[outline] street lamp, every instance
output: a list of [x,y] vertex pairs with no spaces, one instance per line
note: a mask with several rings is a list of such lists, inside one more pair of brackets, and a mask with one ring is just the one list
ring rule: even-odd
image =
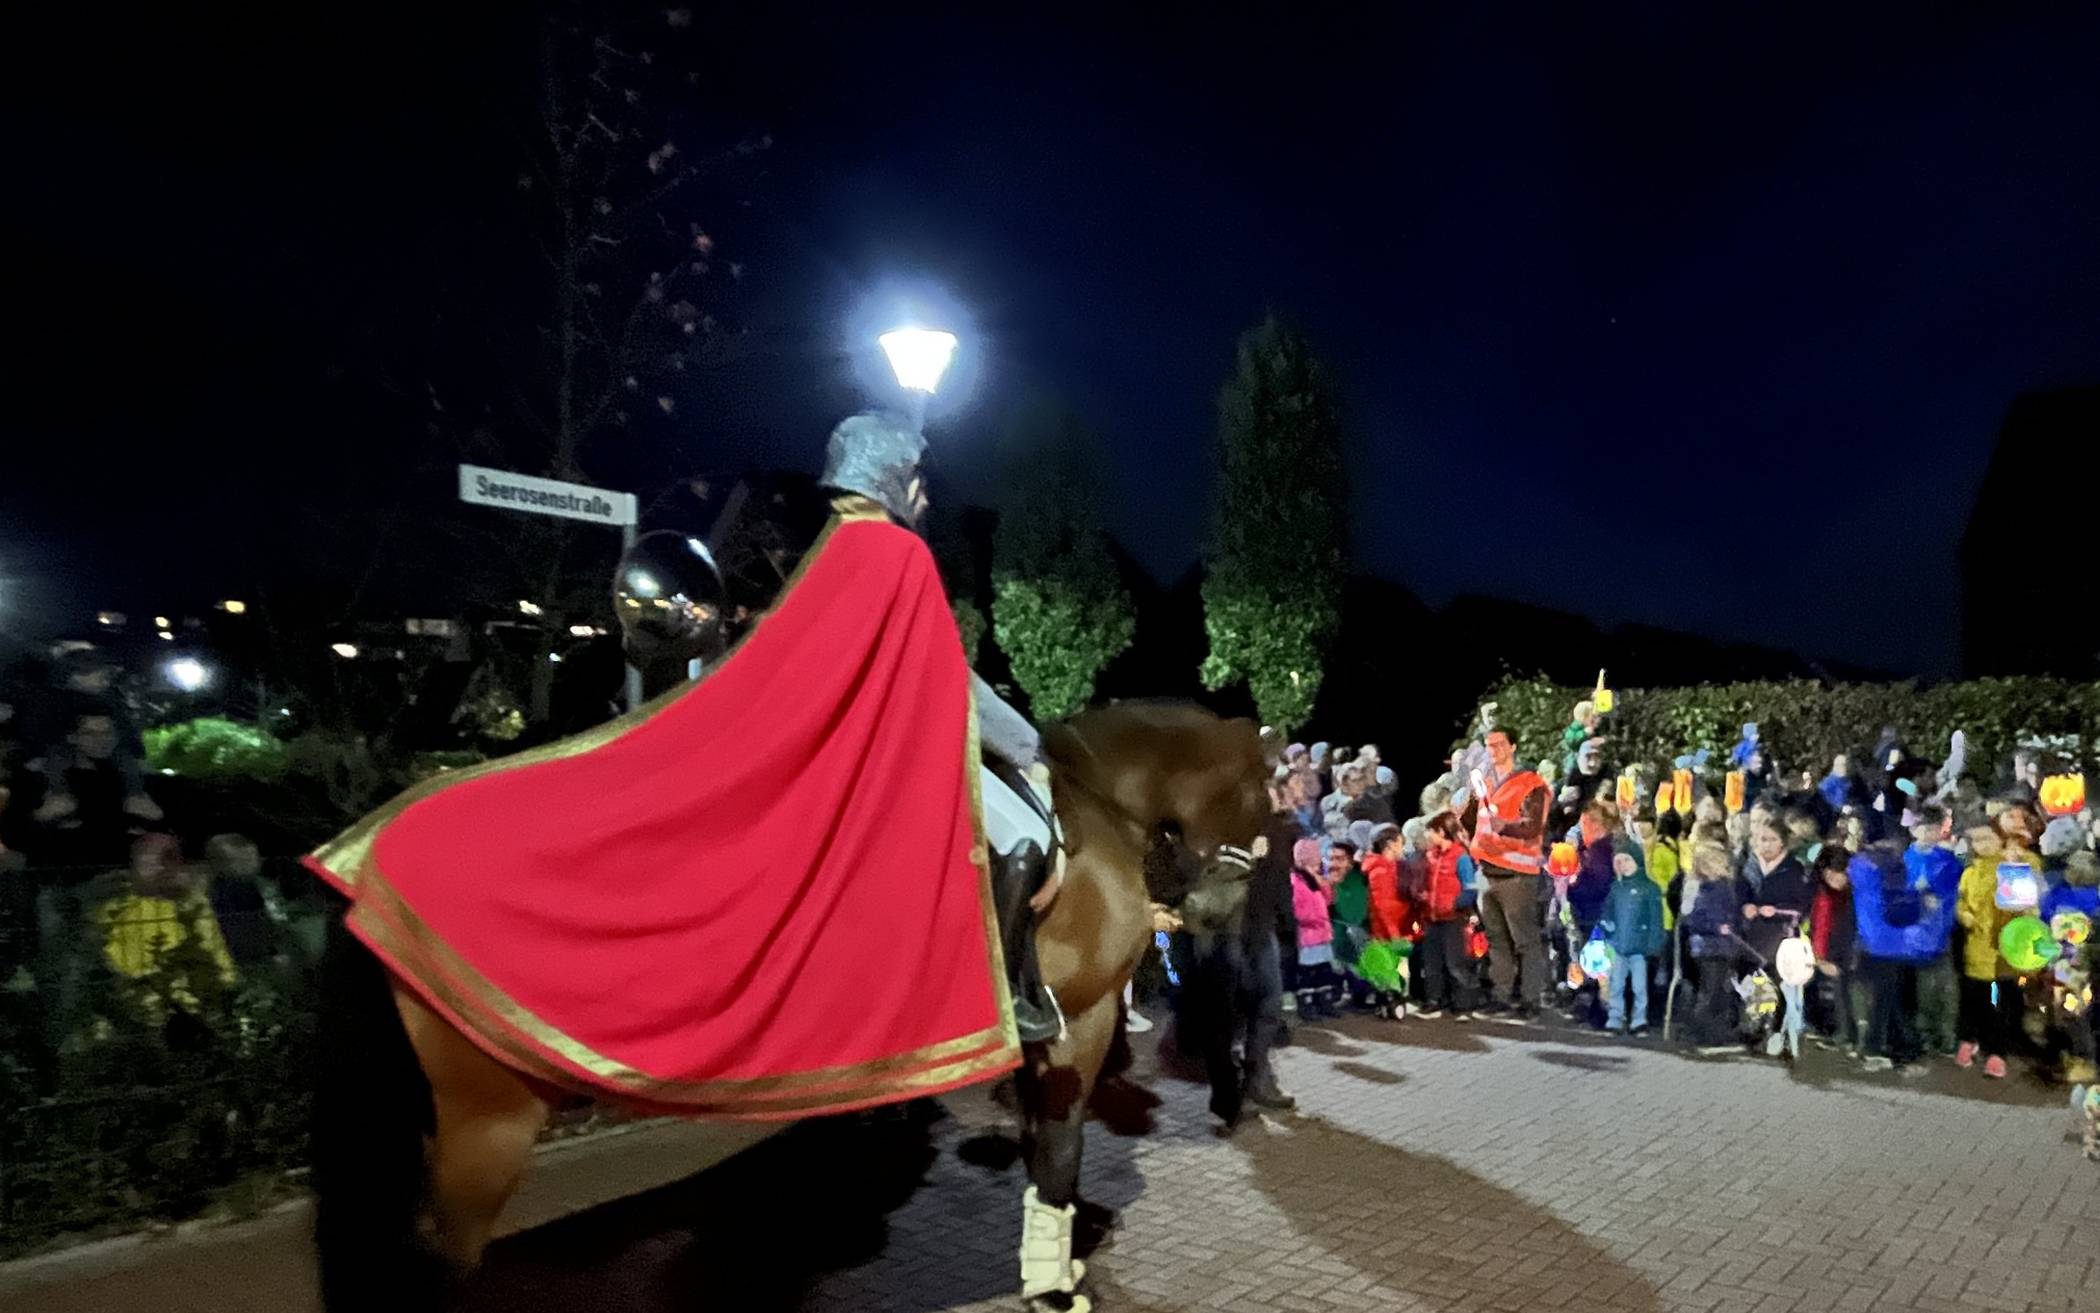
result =
[[901,327],[882,334],[877,340],[889,362],[898,384],[908,394],[914,425],[923,425],[926,405],[952,362],[958,343],[955,334],[943,330],[914,327]]
[[203,662],[193,657],[181,657],[169,661],[164,668],[165,675],[173,686],[185,693],[196,693],[210,682],[210,671]]

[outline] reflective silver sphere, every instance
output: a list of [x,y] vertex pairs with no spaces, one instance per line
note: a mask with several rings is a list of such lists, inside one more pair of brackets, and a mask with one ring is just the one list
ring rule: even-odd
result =
[[681,675],[686,664],[695,659],[712,662],[726,647],[727,591],[710,552],[700,539],[668,531],[657,531],[641,535],[618,563],[613,582],[614,605],[630,661],[646,675],[675,668]]

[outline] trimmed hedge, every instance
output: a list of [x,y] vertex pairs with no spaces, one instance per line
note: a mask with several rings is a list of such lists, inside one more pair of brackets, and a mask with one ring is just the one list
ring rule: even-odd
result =
[[[1705,747],[1721,758],[1738,741],[1743,723],[1755,721],[1771,758],[1786,772],[1809,768],[1820,779],[1836,752],[1849,752],[1858,760],[1872,749],[1884,726],[1894,726],[1909,754],[1935,764],[1945,758],[1953,730],[1963,729],[1968,739],[1967,775],[1987,790],[2004,775],[2015,747],[2039,739],[2063,762],[2093,767],[2100,749],[2100,683],[2020,676],[1936,684],[1824,684],[1811,680],[1765,681],[1659,689],[1620,689],[1600,731],[1611,740],[1606,756],[1617,762],[1662,762]],[[1481,698],[1497,703],[1496,719],[1516,735],[1520,754],[1527,761],[1557,760],[1574,705],[1592,691],[1530,678],[1504,681]],[[1471,720],[1461,728],[1461,744],[1478,732]]]

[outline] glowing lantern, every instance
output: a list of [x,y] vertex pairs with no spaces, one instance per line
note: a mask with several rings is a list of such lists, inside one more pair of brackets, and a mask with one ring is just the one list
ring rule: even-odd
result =
[[1466,933],[1466,951],[1468,958],[1476,961],[1486,959],[1490,950],[1490,942],[1484,930],[1476,924],[1468,926]]
[[1658,817],[1673,809],[1675,793],[1673,781],[1664,781],[1658,785],[1653,806]]
[[1592,939],[1582,947],[1577,965],[1579,969],[1570,973],[1571,982],[1579,986],[1584,975],[1593,980],[1608,980],[1616,955],[1607,940]]
[[1799,986],[1808,984],[1816,975],[1816,959],[1810,940],[1798,934],[1782,941],[1777,950],[1774,964],[1783,983]]
[[1690,816],[1694,809],[1693,773],[1689,768],[1679,768],[1673,771],[1673,794],[1675,810],[1682,816]]
[[1994,900],[1997,907],[2005,910],[2033,912],[2040,900],[2040,883],[2031,865],[2023,862],[2000,862],[1997,868]]
[[1724,799],[1726,810],[1731,815],[1740,813],[1745,806],[1746,792],[1746,776],[1744,771],[1739,770],[1729,772],[1726,777]]
[[1593,694],[1593,703],[1595,711],[1600,714],[1607,714],[1613,711],[1615,704],[1614,691],[1608,688],[1600,688]]
[[1999,948],[2006,962],[2019,972],[2029,973],[2038,971],[2059,955],[2061,948],[2050,935],[2049,930],[2035,915],[2014,917],[2007,922],[1999,936]]
[[2057,912],[2050,920],[2049,929],[2052,937],[2068,947],[2075,948],[2083,945],[2090,938],[2091,922],[2086,913],[2074,909]]
[[1575,875],[1579,869],[1579,860],[1575,844],[1563,841],[1553,844],[1549,856],[1547,867],[1549,874],[1560,877]]
[[1586,982],[1587,978],[1580,961],[1570,961],[1567,970],[1567,979],[1570,989],[1580,989]]
[[1616,789],[1616,801],[1621,813],[1631,818],[1638,808],[1637,780],[1631,771],[1626,771],[1618,778]]
[[2086,800],[2085,784],[2082,772],[2047,777],[2040,783],[2039,800],[2043,810],[2052,816],[2066,816],[2075,814],[2084,808]]

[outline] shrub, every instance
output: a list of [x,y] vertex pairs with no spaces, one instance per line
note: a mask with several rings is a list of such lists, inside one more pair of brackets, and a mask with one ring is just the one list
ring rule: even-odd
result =
[[195,779],[214,781],[239,780],[277,781],[286,773],[287,757],[283,744],[259,726],[217,717],[204,717],[144,732],[147,763],[153,769]]
[[[1785,770],[1810,769],[1820,777],[1836,752],[1870,752],[1884,726],[1893,726],[1911,754],[1934,763],[1944,758],[1956,728],[1968,737],[1968,776],[1988,789],[1998,778],[2016,746],[2044,741],[2057,756],[2092,766],[2100,743],[2100,684],[2042,677],[2016,677],[1940,683],[1824,684],[1810,680],[1764,681],[1674,688],[1618,690],[1616,708],[1603,722],[1614,761],[1659,763],[1704,747],[1721,756],[1738,741],[1742,723],[1755,721],[1770,756]],[[1497,703],[1496,719],[1517,736],[1520,754],[1530,761],[1558,760],[1572,708],[1592,691],[1533,678],[1507,680],[1483,696]],[[1471,722],[1461,728],[1461,743],[1475,732]]]

